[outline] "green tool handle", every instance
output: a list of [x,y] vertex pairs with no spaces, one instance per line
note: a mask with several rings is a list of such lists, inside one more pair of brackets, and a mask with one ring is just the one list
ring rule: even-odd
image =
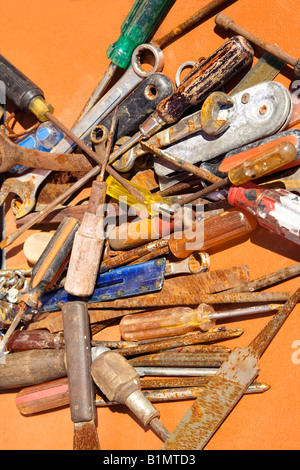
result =
[[117,66],[124,69],[128,68],[131,62],[132,54],[136,47],[145,42],[150,35],[171,0],[137,0],[134,4],[121,27],[121,34],[118,40],[114,43],[110,45],[106,52],[107,57]]

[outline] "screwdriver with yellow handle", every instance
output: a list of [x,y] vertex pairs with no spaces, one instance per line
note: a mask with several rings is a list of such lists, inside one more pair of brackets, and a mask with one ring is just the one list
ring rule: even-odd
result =
[[[282,142],[264,151],[257,149],[257,153],[252,157],[229,170],[227,177],[220,180],[195,193],[181,198],[177,204],[181,206],[187,205],[199,198],[211,193],[215,190],[221,188],[231,185],[237,186],[272,172],[284,166],[297,158],[297,151],[295,146],[289,142]],[[168,223],[157,216],[150,219],[144,219],[121,225],[113,230],[109,233],[109,241],[111,248],[117,251],[136,247],[151,240],[151,235],[156,238],[169,234],[173,231],[174,225],[174,220]],[[179,252],[183,251],[185,258],[187,241],[190,235],[188,231],[190,230],[193,238],[195,229],[191,224],[191,228],[187,230],[187,236],[181,238],[171,237],[169,245],[175,252]],[[209,240],[217,241],[214,234],[218,228],[212,226],[209,229],[211,222],[209,218],[204,224],[204,245],[196,248],[188,252],[187,256],[193,251],[197,249],[207,249],[207,243],[211,247]],[[231,222],[231,215],[224,214],[219,217],[221,223],[227,224],[227,218],[230,219],[229,224],[224,232],[223,237],[221,233],[217,236],[223,238],[226,233],[233,235],[233,233],[238,234],[239,230],[236,224],[238,217],[235,217],[233,225]],[[245,224],[246,234],[250,230],[253,222],[248,223],[245,219]],[[157,149],[158,155],[160,155],[161,149]],[[163,232],[158,230],[163,226],[164,228]],[[238,162],[238,154],[236,159]],[[194,245],[190,239],[191,244]]]
[[[262,152],[258,147],[257,151],[258,153],[229,170],[226,178],[223,178],[201,190],[196,192],[191,195],[182,198],[178,203],[180,205],[188,204],[215,191],[230,185],[239,186],[251,180],[260,178],[279,169],[285,165],[294,161],[297,157],[297,149],[291,142],[283,141]],[[159,156],[163,158],[168,155],[168,152],[157,148],[154,149],[152,145],[149,149],[155,152]],[[236,158],[237,162],[239,158],[237,154]]]
[[218,312],[210,305],[202,303],[195,309],[187,307],[178,307],[142,313],[127,315],[122,318],[119,325],[121,335],[124,340],[129,341],[139,341],[163,337],[168,337],[186,334],[198,330],[206,331],[211,328],[215,327],[216,320],[223,319],[230,319],[241,316],[242,317],[263,312],[272,312],[281,308],[282,305],[273,304],[227,310]]
[[39,300],[47,288],[54,284],[57,279],[66,265],[70,255],[75,235],[80,225],[77,219],[70,217],[66,217],[59,226],[35,265],[32,271],[30,282],[28,288],[21,297],[19,302],[12,309],[15,315],[8,329],[0,342],[0,360],[5,352],[6,346],[13,333],[21,321],[28,309],[35,308],[39,305]]

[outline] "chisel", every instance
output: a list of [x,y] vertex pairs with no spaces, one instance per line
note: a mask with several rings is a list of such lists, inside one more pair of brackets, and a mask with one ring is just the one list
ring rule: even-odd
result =
[[[53,115],[54,109],[51,104],[46,102],[43,91],[28,78],[4,57],[0,54],[0,78],[5,83],[6,87],[7,96],[19,107],[21,111],[27,111],[33,113],[41,122],[49,120],[68,137],[91,158],[99,164],[99,172],[105,158],[97,154],[87,145],[57,119]],[[120,176],[113,168],[107,166],[107,171],[129,191],[133,195],[142,203],[144,200],[138,192],[127,183],[125,179]]]
[[204,448],[207,443],[241,398],[248,387],[259,373],[258,365],[258,361],[300,299],[300,289],[298,289],[272,319],[248,346],[244,348],[235,348],[229,357],[219,369],[215,376],[211,378],[204,392],[200,394],[191,407],[173,431],[162,447],[163,450],[170,450],[174,449],[179,450],[187,449],[200,450]]

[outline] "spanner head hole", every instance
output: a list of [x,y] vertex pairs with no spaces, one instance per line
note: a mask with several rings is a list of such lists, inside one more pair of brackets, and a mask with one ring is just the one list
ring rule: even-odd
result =
[[164,63],[164,57],[162,51],[156,46],[152,44],[142,44],[135,49],[132,55],[132,66],[136,74],[142,77],[147,77],[155,72],[159,72],[163,69]]
[[144,93],[146,98],[149,100],[153,100],[157,97],[158,93],[158,92],[157,88],[153,85],[148,85],[150,86],[147,86]]

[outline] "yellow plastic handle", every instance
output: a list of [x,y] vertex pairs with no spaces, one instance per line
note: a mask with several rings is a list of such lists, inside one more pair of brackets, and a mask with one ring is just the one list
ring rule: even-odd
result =
[[[135,199],[123,186],[110,175],[106,180],[107,186],[107,194],[117,200],[117,201],[126,203],[129,206],[141,206],[140,202]],[[137,189],[145,198],[144,203],[149,213],[149,214],[153,214],[153,205],[158,202],[164,202],[164,198],[159,195],[155,195],[145,188],[130,182],[131,185]]]

